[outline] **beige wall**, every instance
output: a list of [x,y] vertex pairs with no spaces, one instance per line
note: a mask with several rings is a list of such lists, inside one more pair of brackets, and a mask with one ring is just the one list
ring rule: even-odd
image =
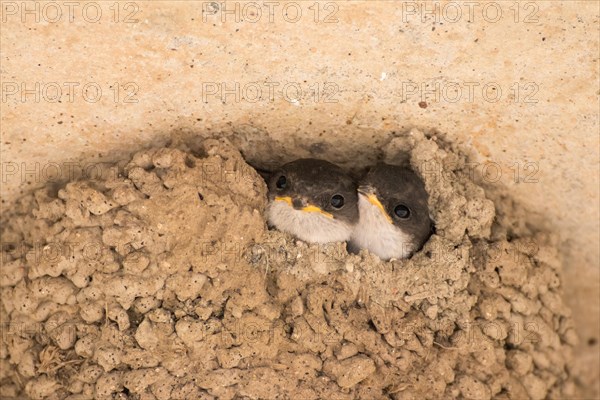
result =
[[[599,2],[544,1],[504,3],[497,14],[499,2],[448,2],[434,3],[373,1],[367,2],[285,2],[258,2],[260,15],[252,4],[228,2],[229,15],[205,2],[132,2],[50,3],[29,3],[9,2],[1,3],[1,80],[2,199],[10,202],[22,191],[56,176],[59,166],[62,177],[80,173],[84,164],[64,164],[73,160],[114,159],[126,151],[166,140],[171,135],[232,134],[245,144],[246,156],[260,163],[312,153],[352,164],[354,155],[374,150],[385,133],[416,128],[441,131],[470,151],[480,170],[491,162],[488,172],[502,171],[499,184],[508,186],[515,200],[531,211],[531,221],[551,226],[560,233],[564,250],[567,300],[572,306],[581,336],[581,381],[591,383],[598,374],[598,344],[588,346],[588,340],[598,339],[599,309],[598,72]],[[259,90],[265,98],[252,101]],[[271,147],[267,136],[279,144]],[[304,95],[296,100],[298,87]]]

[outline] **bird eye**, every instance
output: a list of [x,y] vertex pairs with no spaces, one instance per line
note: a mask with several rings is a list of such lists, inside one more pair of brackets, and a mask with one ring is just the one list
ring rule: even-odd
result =
[[402,204],[398,205],[394,208],[394,213],[397,217],[401,219],[405,219],[409,218],[410,214],[410,209],[406,206]]
[[337,194],[333,196],[332,197],[330,201],[331,204],[334,208],[339,209],[344,206],[344,197],[338,194]]
[[283,189],[286,187],[287,181],[286,177],[282,175],[283,176],[280,176],[276,182],[276,185],[277,189]]

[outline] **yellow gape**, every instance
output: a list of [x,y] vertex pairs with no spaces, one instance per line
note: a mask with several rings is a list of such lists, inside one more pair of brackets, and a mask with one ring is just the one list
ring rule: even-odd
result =
[[[301,209],[301,211],[308,212],[316,212],[333,219],[333,215],[329,213],[324,211],[320,208],[316,206],[309,204]],[[286,203],[291,206],[293,206],[291,197],[287,196],[288,197],[281,197],[277,196],[276,198],[275,196],[275,201],[282,201]]]
[[301,209],[302,211],[309,212],[316,212],[320,213],[325,216],[329,218],[333,218],[333,215],[324,211],[320,208],[316,206],[312,205],[309,204]]
[[277,196],[276,198],[275,196],[275,201],[281,201],[285,202],[289,205],[292,206],[292,201],[291,197],[281,197]]
[[378,199],[375,194],[366,194],[369,202],[379,208],[390,224],[393,224],[392,218],[390,217],[379,200]]

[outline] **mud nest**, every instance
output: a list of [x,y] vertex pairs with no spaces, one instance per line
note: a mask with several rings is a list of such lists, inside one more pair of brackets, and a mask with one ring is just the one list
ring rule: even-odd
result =
[[384,262],[366,252],[348,255],[344,244],[309,245],[265,226],[266,187],[262,179],[233,146],[223,139],[207,139],[194,148],[175,146],[138,151],[123,167],[107,168],[95,178],[70,182],[59,188],[46,188],[24,197],[2,218],[1,319],[3,329],[0,347],[0,397],[43,399],[436,399],[533,399],[573,397],[575,388],[570,377],[571,351],[576,339],[569,313],[561,298],[560,264],[554,237],[528,229],[508,199],[488,199],[484,190],[472,181],[462,152],[439,138],[415,131],[391,139],[383,148],[383,160],[409,162],[425,182],[437,230],[421,251],[408,260]]

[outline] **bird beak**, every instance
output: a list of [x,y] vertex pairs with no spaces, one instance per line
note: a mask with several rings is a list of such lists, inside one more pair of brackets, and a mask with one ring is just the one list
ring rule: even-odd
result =
[[357,189],[358,192],[366,196],[370,195],[375,193],[375,189],[372,186],[368,185],[360,185]]
[[394,224],[392,220],[379,200],[376,195],[374,188],[370,186],[362,185],[357,190],[359,194],[363,196],[373,205],[378,208],[385,217],[390,224]]
[[329,213],[322,210],[321,208],[311,204],[303,199],[293,199],[290,197],[281,197],[277,196],[274,201],[281,201],[287,203],[291,207],[298,210],[305,212],[314,212],[319,213],[329,218],[333,218],[333,215]]

